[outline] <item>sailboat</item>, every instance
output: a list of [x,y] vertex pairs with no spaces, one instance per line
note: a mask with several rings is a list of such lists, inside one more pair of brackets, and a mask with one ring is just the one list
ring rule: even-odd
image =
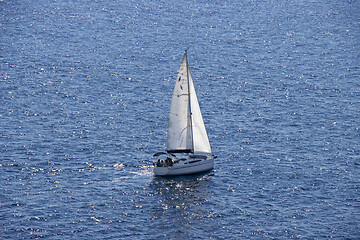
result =
[[[185,50],[178,73],[173,91],[168,121],[167,144],[166,152],[161,152],[154,154],[154,157],[161,157],[165,159],[159,159],[153,163],[154,166],[153,171],[155,175],[163,176],[180,175],[193,174],[208,171],[214,168],[214,160],[215,156],[212,155],[212,151],[201,112],[193,81],[190,72],[187,59],[187,51]],[[180,154],[180,157],[174,154]]]

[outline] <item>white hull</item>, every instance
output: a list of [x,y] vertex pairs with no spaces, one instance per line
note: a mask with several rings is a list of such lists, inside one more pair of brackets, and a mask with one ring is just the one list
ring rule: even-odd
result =
[[172,166],[162,167],[154,167],[154,174],[158,176],[171,176],[182,175],[199,173],[201,172],[208,171],[214,168],[214,160],[213,158],[207,159],[202,159],[192,158],[190,159],[182,160]]

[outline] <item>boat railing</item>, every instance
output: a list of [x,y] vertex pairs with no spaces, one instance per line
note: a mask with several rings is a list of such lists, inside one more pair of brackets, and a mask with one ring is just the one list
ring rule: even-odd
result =
[[207,156],[203,155],[189,155],[189,158],[205,159],[207,159]]

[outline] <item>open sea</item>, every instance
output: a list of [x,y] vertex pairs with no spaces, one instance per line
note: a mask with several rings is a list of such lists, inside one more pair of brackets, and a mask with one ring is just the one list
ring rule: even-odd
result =
[[[166,0],[151,1],[141,0],[0,0],[0,239],[235,239],[360,239],[360,0],[202,0],[184,1]],[[217,157],[213,171],[197,175],[165,178],[153,176],[152,170],[153,154],[165,150],[168,113],[172,92],[184,49],[188,49],[188,59],[213,152]]]

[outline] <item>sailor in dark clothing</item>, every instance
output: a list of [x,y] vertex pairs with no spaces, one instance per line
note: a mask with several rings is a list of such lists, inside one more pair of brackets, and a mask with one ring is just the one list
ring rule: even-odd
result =
[[167,157],[166,160],[168,166],[173,166],[173,163],[171,158]]

